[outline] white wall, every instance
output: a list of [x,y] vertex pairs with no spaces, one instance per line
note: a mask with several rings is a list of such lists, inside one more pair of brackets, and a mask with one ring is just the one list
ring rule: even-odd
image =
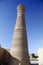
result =
[[39,58],[38,57],[39,61],[39,65],[43,65],[43,48],[40,48],[38,51],[38,56]]

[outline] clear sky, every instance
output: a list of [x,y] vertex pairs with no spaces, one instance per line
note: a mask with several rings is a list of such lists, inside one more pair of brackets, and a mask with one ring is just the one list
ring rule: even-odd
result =
[[19,4],[23,4],[26,8],[25,19],[26,17],[26,25],[27,31],[28,45],[29,53],[36,53],[37,54],[39,48],[41,48],[41,42],[43,39],[43,1],[41,0],[0,0],[0,43],[3,48],[11,48],[12,39],[15,25],[16,21],[17,11],[17,7]]

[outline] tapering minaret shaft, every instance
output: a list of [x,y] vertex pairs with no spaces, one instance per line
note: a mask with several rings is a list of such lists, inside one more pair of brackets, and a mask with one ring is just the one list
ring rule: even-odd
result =
[[29,61],[30,63],[29,58],[28,51],[27,38],[26,31],[25,18],[25,7],[23,5],[19,5],[17,8],[17,18],[15,27],[14,32],[12,44],[11,51],[10,50],[11,55],[20,61],[21,63],[18,64],[22,65],[29,65]]

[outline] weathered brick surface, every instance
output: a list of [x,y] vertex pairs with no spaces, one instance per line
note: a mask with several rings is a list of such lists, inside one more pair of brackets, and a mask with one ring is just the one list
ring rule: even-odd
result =
[[[25,7],[23,5],[19,5],[17,8],[17,18],[15,27],[14,32],[12,43],[12,46],[10,51],[11,55],[20,61],[18,64],[15,65],[30,65],[30,63],[28,53],[28,49],[27,38],[26,31],[25,18]],[[14,65],[14,63],[10,64],[13,65]]]

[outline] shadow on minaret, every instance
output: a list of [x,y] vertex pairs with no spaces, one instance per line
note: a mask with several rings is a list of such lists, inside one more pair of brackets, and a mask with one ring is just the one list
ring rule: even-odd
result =
[[17,59],[11,56],[11,54],[6,50],[2,48],[0,48],[0,65],[19,65],[20,61]]

